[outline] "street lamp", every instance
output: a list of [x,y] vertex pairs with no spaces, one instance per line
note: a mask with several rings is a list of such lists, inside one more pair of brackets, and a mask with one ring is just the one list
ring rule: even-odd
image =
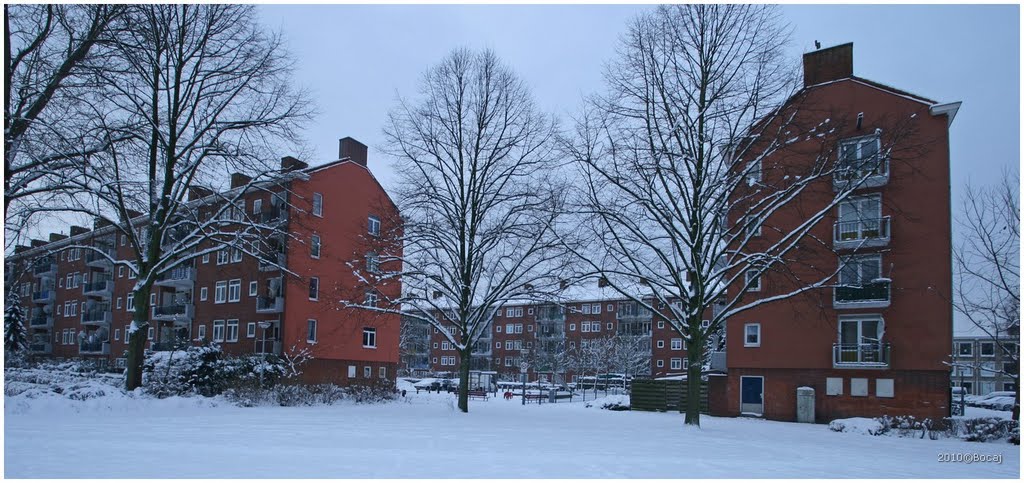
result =
[[522,390],[522,405],[526,405],[526,385],[527,371],[529,366],[527,362],[523,360],[520,365],[521,372]]
[[263,388],[264,374],[266,367],[266,358],[265,347],[267,330],[271,327],[272,323],[268,321],[262,321],[257,324],[263,330],[262,345],[261,350],[262,356],[262,360],[260,372],[260,387]]

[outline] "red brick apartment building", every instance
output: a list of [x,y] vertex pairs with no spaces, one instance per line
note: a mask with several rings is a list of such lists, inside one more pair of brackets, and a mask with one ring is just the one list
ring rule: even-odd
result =
[[[863,179],[851,196],[815,226],[809,236],[818,241],[801,245],[794,273],[813,267],[802,280],[819,280],[822,273],[838,272],[838,287],[811,291],[797,297],[762,305],[730,318],[726,325],[726,353],[712,356],[709,393],[711,414],[733,416],[748,414],[779,420],[796,420],[797,388],[813,387],[817,422],[852,416],[909,415],[936,418],[948,416],[950,396],[950,349],[952,342],[952,292],[949,129],[960,103],[939,103],[853,75],[852,43],[804,54],[805,87],[793,97],[800,107],[795,122],[813,125],[829,118],[835,130],[826,139],[837,158],[845,152],[860,154],[859,174],[846,167],[803,192],[801,199],[766,220],[765,225],[760,243],[772,243],[772,233],[786,233],[832,202],[836,192],[851,178]],[[604,289],[582,296],[566,296],[562,307],[539,304],[508,305],[499,311],[479,348],[473,369],[517,374],[521,355],[548,336],[572,348],[606,333],[635,333],[650,336],[650,377],[682,374],[687,352],[680,337],[656,317]],[[459,357],[433,329],[426,357],[419,357],[421,370],[456,371]],[[802,156],[800,146],[777,155],[786,157],[780,165],[809,166],[820,155],[822,141],[812,139]],[[757,297],[768,297],[793,290],[790,277],[763,275]],[[889,156],[871,155],[884,146],[892,148]],[[747,287],[739,284],[729,288],[731,295]],[[765,169],[762,177],[785,176]],[[530,378],[539,374],[531,367]]]
[[[303,370],[307,382],[370,383],[394,379],[398,362],[399,317],[343,308],[339,301],[362,291],[346,261],[363,258],[367,241],[389,228],[381,225],[397,219],[397,209],[368,168],[366,146],[351,138],[340,139],[339,159],[313,168],[293,157],[282,158],[280,178],[244,195],[245,209],[264,223],[280,223],[280,232],[269,241],[270,250],[260,258],[226,247],[161,274],[153,289],[148,349],[167,350],[176,344],[215,341],[229,354],[279,353],[309,349],[313,357]],[[132,272],[82,245],[98,247],[119,260],[132,256],[125,237],[114,226],[98,224],[91,229],[72,225],[69,236],[51,233],[48,241],[32,240],[31,246],[19,246],[6,263],[9,275],[20,264],[31,264],[16,283],[28,316],[30,352],[38,356],[93,359],[102,364],[119,365],[127,348],[127,330],[133,317],[130,293],[136,281]],[[199,203],[224,199],[195,188],[189,198]],[[232,190],[252,181],[243,174],[233,174]],[[401,285],[393,284],[383,296],[397,297]],[[146,223],[141,214],[135,225]]]
[[[769,243],[806,221],[806,214],[823,210],[850,179],[863,180],[849,197],[817,224],[798,252],[799,266],[789,267],[804,280],[815,280],[822,273],[838,271],[838,286],[755,307],[727,321],[727,385],[711,412],[724,415],[754,414],[777,420],[795,420],[797,415],[797,388],[814,388],[815,418],[819,423],[842,417],[910,414],[934,418],[948,416],[950,399],[948,362],[952,337],[952,292],[949,129],[960,103],[943,104],[853,75],[853,44],[845,44],[804,54],[804,87],[790,100],[797,108],[795,122],[813,125],[827,118],[834,130],[826,140],[835,145],[836,174],[803,192],[799,201],[766,219],[762,242]],[[778,165],[770,156],[764,166],[810,166],[820,152],[820,139],[799,140]],[[766,297],[794,290],[791,278],[768,272],[762,277],[759,296]],[[767,185],[783,174],[764,170]],[[745,289],[739,283],[729,291]]]

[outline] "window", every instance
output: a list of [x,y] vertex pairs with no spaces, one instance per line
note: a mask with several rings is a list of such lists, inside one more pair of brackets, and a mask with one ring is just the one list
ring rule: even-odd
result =
[[513,361],[512,357],[506,357],[504,362],[506,367],[510,367],[513,365]]
[[574,341],[570,341],[569,345],[570,349],[575,349],[576,346]]
[[658,340],[657,343],[657,348],[664,348],[665,345],[664,340]]
[[249,296],[256,296],[258,292],[258,282],[256,281],[251,281],[249,285]]
[[513,334],[515,329],[515,324],[506,324],[506,333],[511,334]]
[[207,264],[205,263],[209,263],[209,253],[204,253],[202,256],[202,263]]
[[118,269],[118,276],[119,278],[123,278],[124,276],[125,267],[123,266],[119,266]]
[[674,338],[672,339],[671,340],[671,344],[670,349],[673,350],[682,350],[683,348],[683,340],[680,338]]
[[137,275],[135,271],[130,269],[128,271],[128,277],[131,281],[131,279],[135,279]]
[[200,292],[200,300],[205,302],[208,298],[208,288],[206,287],[201,287]]
[[318,300],[318,291],[319,281],[318,277],[311,277],[309,284],[309,300]]
[[836,225],[835,236],[836,241],[852,241],[873,238],[888,238],[887,228],[881,214],[881,200],[879,195],[852,198],[841,203],[838,208],[838,220]]
[[364,293],[365,297],[364,305],[368,307],[376,307],[378,302],[378,293],[374,290],[368,290]]
[[682,368],[682,359],[680,358],[671,358],[670,361],[670,369],[675,370],[681,370]]
[[591,323],[591,331],[594,332],[600,332],[601,330],[601,323],[596,321]]
[[515,340],[514,342],[513,349],[516,350],[522,350],[523,346],[522,345],[522,340]]
[[613,329],[613,323],[610,322],[606,324],[606,328],[608,331],[612,331]]
[[609,311],[610,312],[614,310],[614,308],[613,304],[608,303],[606,308],[608,312]]
[[701,328],[704,329],[708,329],[710,326],[710,320],[702,320],[701,324]]
[[957,345],[957,354],[960,356],[968,356],[968,357],[973,355],[973,342],[958,342]]
[[581,332],[585,333],[590,332],[590,327],[591,325],[589,321],[585,321],[581,323]]
[[755,270],[747,270],[745,273],[745,282],[746,290],[752,292],[756,292],[761,290],[761,284],[760,275],[758,274],[758,270],[754,269]]
[[[355,378],[356,376],[356,366],[352,365],[350,365],[349,367],[348,365],[347,377],[350,378]],[[436,363],[438,359],[434,358],[434,362]]]
[[[122,309],[123,303],[123,299],[122,297],[118,297],[116,300],[116,309],[118,309],[118,310]],[[58,308],[59,310],[59,305]]]
[[310,253],[312,258],[319,259],[320,257],[321,240],[319,235],[312,235],[311,240],[310,249]]
[[993,357],[995,354],[995,346],[994,342],[979,342],[979,352],[982,357]]
[[127,238],[126,240],[126,235],[121,235],[120,238],[120,243],[122,247],[125,246],[126,246]]
[[369,273],[380,273],[379,259],[378,254],[371,252],[366,255],[366,268]]
[[309,319],[307,322],[307,342],[315,343],[317,339],[316,340],[317,332],[317,321],[313,319]]
[[155,335],[155,328],[153,327],[149,327],[147,331],[147,339],[149,340],[153,340]]
[[835,291],[835,300],[841,302],[858,302],[876,300],[889,300],[889,292],[888,281],[881,278],[881,268],[882,262],[881,255],[872,255],[844,257],[840,259],[841,267],[839,273],[839,286]]
[[986,377],[991,377],[997,374],[995,363],[996,362],[989,361],[980,363],[979,372],[979,376]]
[[757,237],[762,235],[761,223],[757,216],[751,215],[743,217],[743,223],[745,231],[746,236],[753,237]]
[[237,342],[239,335],[239,321],[236,319],[231,319],[227,321],[227,342]]
[[380,220],[375,216],[368,216],[368,233],[373,236],[380,236]]
[[114,332],[114,340],[120,340],[120,334],[121,330],[119,329],[115,329]]
[[505,343],[505,349],[508,350],[512,350],[513,346],[513,341],[509,340],[506,340]]
[[215,303],[219,304],[227,302],[227,281],[218,281],[215,285]]
[[222,265],[227,264],[229,260],[228,247],[223,247],[217,251],[217,260],[216,265]]
[[387,374],[386,367],[384,366],[380,366],[378,372],[378,377],[381,379],[385,379]]
[[592,314],[600,314],[601,312],[601,304],[592,304]]
[[657,323],[657,328],[660,329],[664,329],[665,325],[665,322],[659,320]]
[[576,329],[576,325],[575,323],[571,323],[570,325],[569,323],[569,331],[575,331]]
[[206,324],[202,324],[198,326],[198,339],[201,340],[205,340],[206,338]]
[[514,328],[515,330],[514,334],[519,334],[523,333],[523,324],[516,324]]
[[376,328],[363,328],[363,347],[368,348],[376,348]]
[[312,214],[315,216],[322,217],[323,207],[323,197],[321,193],[314,193],[312,199]]
[[224,335],[225,321],[221,320],[215,320],[213,323],[213,342],[224,342]]
[[262,208],[263,200],[261,199],[257,199],[253,200],[253,208],[252,212],[255,214],[258,214],[262,212]]
[[126,309],[128,311],[134,311],[135,309],[135,305],[134,292],[130,292],[127,296],[127,300]]
[[841,141],[839,147],[839,159],[836,169],[835,177],[839,179],[857,179],[868,176],[882,175],[886,172],[880,156],[880,137],[876,135],[868,136]]
[[[496,329],[495,327],[497,333],[501,333],[502,331],[502,326],[500,325],[496,325]],[[436,328],[435,331],[436,333]]]
[[364,378],[370,378],[372,375],[372,370],[370,366],[364,366],[363,375]]
[[591,313],[591,306],[587,304],[583,304],[582,307],[582,313],[588,315],[592,314]]
[[150,294],[150,298],[149,303],[150,306],[155,306],[156,304],[156,294]]
[[762,168],[760,160],[754,160],[748,165],[745,177],[747,182],[748,186],[752,186],[762,180]]
[[1003,373],[1007,375],[1015,375],[1017,372],[1017,364],[1012,362],[1003,362]]
[[1015,387],[1014,383],[1003,383],[1002,390],[1005,391],[1015,391]]
[[240,249],[234,248],[231,251],[231,261],[234,262],[240,262],[242,259],[242,252]]
[[126,325],[125,327],[124,325],[124,342],[129,342],[130,338],[130,325]]
[[241,279],[234,279],[229,281],[228,286],[228,302],[239,302],[240,298],[241,288],[240,290],[241,283]]
[[744,347],[759,347],[761,340],[760,336],[761,330],[760,323],[750,323],[744,325],[744,331],[745,335],[744,342]]

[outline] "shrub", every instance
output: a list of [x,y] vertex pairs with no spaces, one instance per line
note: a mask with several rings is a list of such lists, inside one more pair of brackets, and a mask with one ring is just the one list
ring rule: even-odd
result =
[[258,388],[276,385],[288,372],[284,359],[275,355],[226,356],[215,343],[207,346],[191,347],[183,351],[159,352],[147,352],[143,370],[145,391],[159,398],[193,393],[209,397],[231,391],[233,396],[244,402],[249,401],[255,405]]

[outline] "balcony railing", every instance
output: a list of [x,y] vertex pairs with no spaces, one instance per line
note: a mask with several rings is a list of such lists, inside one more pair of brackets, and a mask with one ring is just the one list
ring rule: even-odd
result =
[[537,337],[543,338],[560,337],[564,337],[565,333],[564,328],[564,322],[560,321],[554,321],[542,322],[538,321],[537,333]]
[[30,319],[30,327],[34,328],[49,327],[53,325],[53,317],[44,313],[39,314],[35,315]]
[[270,224],[284,221],[287,217],[287,211],[279,208],[275,208],[269,210],[261,211],[258,215],[259,222],[265,224]]
[[156,285],[163,286],[191,286],[194,282],[197,273],[193,267],[185,266],[179,266],[160,274],[155,283]]
[[887,244],[890,238],[890,217],[874,218],[845,222],[837,222],[834,226],[834,242],[837,248],[848,248],[861,246],[868,247],[883,246]]
[[166,305],[154,306],[152,310],[153,318],[157,320],[179,320],[192,319],[194,312],[194,306],[191,304],[170,304]]
[[85,284],[82,285],[83,295],[90,296],[99,296],[109,298],[113,290],[113,281],[105,279]]
[[82,354],[105,355],[109,354],[110,348],[110,343],[99,341],[92,342],[84,341],[79,344],[79,352]]
[[652,320],[652,311],[643,308],[635,309],[628,309],[624,310],[621,308],[615,313],[618,320]]
[[833,363],[834,367],[853,367],[862,368],[866,367],[875,368],[885,368],[889,367],[890,361],[890,343],[846,344],[837,343],[833,345]]
[[112,265],[111,259],[115,258],[113,250],[99,248],[100,252],[93,250],[86,250],[85,257],[86,265],[92,267],[107,267]]
[[265,259],[261,259],[258,266],[259,271],[276,271],[285,266],[286,259],[285,254],[279,252],[265,255]]
[[258,297],[256,311],[258,313],[278,313],[283,311],[283,297]]
[[538,308],[535,317],[537,322],[541,323],[564,322],[566,318],[565,311],[562,307],[556,306],[545,306]]
[[52,353],[52,344],[45,342],[33,342],[29,344],[29,352],[35,354],[48,354]]
[[112,317],[110,307],[106,305],[100,307],[87,310],[83,310],[81,317],[81,324],[110,324]]
[[33,266],[32,270],[33,274],[38,276],[48,274],[56,271],[56,264],[51,260],[47,261],[36,262]]
[[871,308],[885,307],[889,305],[890,301],[890,291],[891,281],[878,279],[862,285],[844,285],[835,287],[834,292],[834,306],[847,306]]
[[33,293],[32,298],[33,302],[38,303],[48,303],[53,302],[56,293],[52,290],[41,290]]
[[833,175],[833,186],[835,191],[841,191],[855,185],[858,188],[866,188],[882,186],[888,182],[889,176],[889,162],[888,158],[882,157],[873,157],[875,158],[854,161],[850,166],[845,167],[841,166],[837,168]]

